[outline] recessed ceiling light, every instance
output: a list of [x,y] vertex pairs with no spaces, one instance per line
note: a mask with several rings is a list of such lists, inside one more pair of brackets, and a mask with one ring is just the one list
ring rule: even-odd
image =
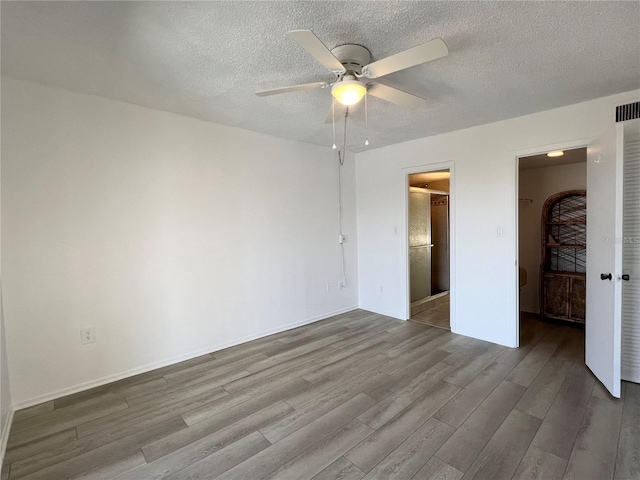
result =
[[564,155],[564,151],[560,150],[554,150],[556,151],[551,151],[546,154],[549,157],[560,157]]

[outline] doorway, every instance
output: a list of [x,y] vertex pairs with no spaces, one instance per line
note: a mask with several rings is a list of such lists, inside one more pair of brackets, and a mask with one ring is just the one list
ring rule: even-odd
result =
[[443,170],[409,174],[409,212],[408,230],[410,313],[410,319],[419,322],[451,330],[450,298],[450,170]]
[[536,336],[545,335],[545,324],[562,324],[584,328],[586,301],[586,254],[587,156],[586,148],[559,150],[518,158],[518,245],[520,328],[520,346],[525,345],[531,340],[532,332],[537,332]]
[[[575,150],[586,146],[586,194],[588,198],[586,214],[586,295],[583,336],[579,346],[580,359],[614,398],[620,398],[623,387],[622,381],[634,378],[629,363],[640,372],[640,334],[640,310],[637,295],[628,294],[638,288],[633,272],[640,271],[640,263],[633,245],[638,244],[638,206],[640,202],[638,175],[640,162],[640,119],[624,120],[620,114],[635,104],[617,107],[616,124],[611,124],[597,137],[569,141],[564,144],[549,145],[546,149],[536,147],[514,152],[518,166],[527,157],[558,149]],[[516,168],[517,227],[521,226],[522,202],[531,203],[520,187],[519,177],[523,172],[520,168]],[[516,315],[516,340],[520,347],[531,348],[532,343],[521,330],[522,320]],[[517,282],[517,269],[522,261],[520,236],[516,236],[518,254],[514,278]],[[570,247],[563,242],[556,240],[547,244],[548,248]],[[520,293],[516,298],[516,314],[521,312],[520,303],[525,300]],[[566,341],[555,335],[550,341]],[[547,330],[549,325],[538,321]],[[562,325],[574,332],[579,330]],[[640,380],[638,372],[635,382]]]

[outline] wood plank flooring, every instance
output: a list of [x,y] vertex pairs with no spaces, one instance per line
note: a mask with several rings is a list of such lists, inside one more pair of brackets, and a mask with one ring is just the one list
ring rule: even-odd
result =
[[2,471],[2,479],[96,479],[100,480],[201,479],[369,480],[374,479],[640,479],[640,384],[624,383],[622,400],[612,399],[584,365],[584,333],[579,329],[540,322],[534,317],[523,317],[521,349],[510,349],[414,322],[404,322],[359,310],[16,412]]
[[449,297],[447,294],[446,301],[437,302],[431,307],[419,313],[412,315],[411,319],[414,321],[443,328],[450,330],[450,304]]

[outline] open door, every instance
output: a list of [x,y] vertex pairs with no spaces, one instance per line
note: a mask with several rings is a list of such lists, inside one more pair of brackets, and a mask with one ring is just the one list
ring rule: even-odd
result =
[[622,133],[614,124],[608,131],[590,144],[587,149],[587,242],[585,350],[586,364],[613,396],[619,398],[621,386],[621,329],[622,325],[621,296],[622,288],[618,277],[622,272],[622,236],[623,170]]

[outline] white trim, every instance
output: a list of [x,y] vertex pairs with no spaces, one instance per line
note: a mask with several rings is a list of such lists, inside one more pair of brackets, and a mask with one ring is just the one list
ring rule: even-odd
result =
[[520,289],[519,266],[519,172],[520,159],[524,157],[542,154],[554,150],[567,150],[579,148],[584,148],[595,139],[592,137],[582,138],[575,139],[564,142],[534,146],[510,151],[510,155],[515,157],[515,178],[513,196],[515,199],[515,206],[513,220],[512,224],[515,225],[515,267],[514,272],[516,288],[515,303],[515,341],[512,346],[519,349],[520,343]]
[[9,408],[4,424],[2,427],[2,434],[0,440],[0,466],[2,466],[4,462],[4,457],[6,450],[7,445],[10,431],[12,424],[14,416],[15,410],[13,404]]
[[538,155],[554,150],[567,150],[585,147],[597,137],[585,137],[583,138],[574,139],[563,142],[550,144],[546,144],[511,150],[510,154],[517,157],[522,157]]
[[413,187],[409,186],[409,191],[413,193],[427,193],[434,194],[450,196],[450,192],[443,191],[420,187]]
[[193,352],[150,364],[123,372],[103,377],[99,379],[79,384],[35,397],[15,403],[12,408],[19,410],[69,395],[114,382],[126,378],[201,356],[274,334],[306,325],[360,308],[356,305],[289,324],[277,328],[252,335],[224,344],[209,347]]
[[[619,279],[623,272],[623,243],[617,244],[614,250],[614,330],[613,334],[614,352],[613,370],[614,388],[612,395],[617,398],[621,398],[622,350],[622,281]],[[618,238],[622,239],[624,231],[623,224],[624,192],[624,160],[625,126],[623,121],[616,124],[616,165],[615,192],[615,227],[614,238]]]
[[386,316],[397,320],[406,321],[409,319],[407,318],[402,318],[398,317],[396,313],[391,312],[375,308],[371,308],[367,307],[365,310],[373,313]]
[[516,156],[515,169],[515,175],[514,194],[516,198],[516,206],[514,213],[513,223],[515,231],[515,267],[517,282],[515,305],[516,322],[514,348],[520,348],[520,294],[521,288],[520,283],[519,258],[520,254],[519,250],[520,236],[519,214],[520,206],[520,188],[519,184],[520,180],[520,156]]
[[402,267],[405,271],[405,281],[403,287],[405,294],[404,298],[405,304],[405,320],[410,319],[411,313],[409,267],[408,236],[409,210],[409,175],[416,173],[449,170],[450,175],[449,200],[449,230],[450,266],[449,270],[450,280],[450,331],[457,334],[456,313],[455,303],[456,295],[455,281],[456,269],[456,224],[455,205],[456,201],[455,194],[455,166],[454,161],[446,161],[435,163],[425,164],[403,168],[403,180],[404,224],[401,229],[402,251],[402,256],[404,259],[404,263]]

